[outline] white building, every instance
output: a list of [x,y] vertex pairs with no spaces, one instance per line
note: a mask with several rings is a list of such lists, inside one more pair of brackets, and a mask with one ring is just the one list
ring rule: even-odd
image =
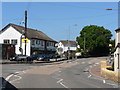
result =
[[57,50],[58,54],[62,54],[68,51],[68,50],[72,51],[76,51],[77,47],[77,43],[75,41],[61,40],[59,41],[57,47],[58,45]]
[[114,54],[114,70],[116,71],[120,71],[120,28],[116,30],[116,41],[115,42],[116,50]]
[[[55,45],[56,41],[55,41],[49,37],[45,34],[43,32],[28,28],[27,29],[27,38],[28,40],[26,46],[26,55],[30,56],[31,54],[36,53],[52,53],[56,51]],[[25,54],[25,43],[23,39],[21,38],[24,38],[24,29],[26,29],[22,26],[17,25],[13,24],[9,24],[1,30],[0,35],[0,42],[1,44],[5,43],[10,44],[15,44],[15,53],[18,54],[23,54],[21,53]],[[20,49],[21,47],[21,51]]]

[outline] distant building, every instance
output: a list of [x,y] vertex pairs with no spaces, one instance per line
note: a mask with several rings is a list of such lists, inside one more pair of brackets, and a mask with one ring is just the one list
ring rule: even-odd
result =
[[115,71],[119,71],[118,70],[120,71],[120,28],[114,31],[116,31],[116,41],[115,42],[116,50],[114,54],[114,67]]
[[57,45],[58,47],[57,48],[57,52],[58,54],[62,54],[68,51],[68,50],[72,51],[76,51],[77,47],[77,45],[76,41],[72,41],[64,40],[60,40]]
[[[55,47],[56,41],[55,41],[42,32],[40,31],[28,28],[27,29],[27,43],[26,47],[27,45],[26,49],[27,47],[26,51],[26,55],[30,56],[32,54],[39,53],[37,54],[44,53],[55,53],[56,49]],[[7,26],[3,28],[0,32],[0,43],[3,44],[14,44],[15,46],[15,53],[17,54],[21,54],[21,53],[25,54],[25,44],[24,37],[26,37],[22,34],[24,34],[24,29],[26,29],[22,26],[17,25],[13,24],[8,24]]]

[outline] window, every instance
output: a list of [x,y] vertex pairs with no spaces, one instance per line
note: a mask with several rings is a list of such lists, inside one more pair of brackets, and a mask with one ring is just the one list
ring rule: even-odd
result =
[[12,41],[11,39],[11,44],[12,44],[16,45],[17,43],[17,39],[13,39]]
[[41,45],[44,46],[44,41],[41,41]]
[[52,41],[52,46],[54,46],[54,43]]
[[39,45],[41,45],[41,41],[39,39]]
[[51,46],[51,42],[49,42],[49,46]]
[[35,45],[35,40],[32,40],[32,45]]
[[38,44],[38,40],[36,40],[36,46]]
[[49,46],[49,42],[47,42],[47,46]]
[[11,41],[7,39],[3,41],[5,44],[9,44],[10,42]]

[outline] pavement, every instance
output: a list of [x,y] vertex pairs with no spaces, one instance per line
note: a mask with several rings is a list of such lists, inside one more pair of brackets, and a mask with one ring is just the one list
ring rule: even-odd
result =
[[91,74],[98,77],[101,77],[101,70],[100,65],[96,65],[98,66],[93,66],[90,70]]
[[17,61],[12,61],[8,60],[4,59],[6,60],[0,60],[0,64],[15,64],[16,62]]
[[[63,61],[65,59],[61,58],[58,58],[57,61],[55,60],[57,59],[50,59],[50,61],[38,61],[34,60],[33,63],[49,63],[56,62]],[[3,60],[0,60],[0,64],[13,64],[24,63],[26,62],[16,61],[5,60],[7,59]]]

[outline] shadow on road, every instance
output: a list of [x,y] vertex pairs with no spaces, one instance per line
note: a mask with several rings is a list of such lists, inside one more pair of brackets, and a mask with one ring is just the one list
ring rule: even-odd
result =
[[1,81],[0,85],[0,89],[3,90],[18,90],[18,89],[7,81],[2,77],[0,77],[0,83]]

